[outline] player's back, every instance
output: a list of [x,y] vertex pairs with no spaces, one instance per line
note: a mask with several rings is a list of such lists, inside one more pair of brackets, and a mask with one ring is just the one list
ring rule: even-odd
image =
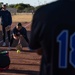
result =
[[[51,5],[48,5],[44,8],[47,8],[46,10],[48,11],[44,12],[46,13],[46,17],[45,15],[44,18],[41,19],[43,23],[45,17],[45,19],[44,26],[42,30],[44,31],[42,32],[41,32],[43,36],[42,38],[43,38],[41,42],[41,43],[43,47],[46,58],[46,61],[51,64],[50,69],[51,67],[51,75],[75,75],[75,1],[59,1]],[[48,7],[51,6],[49,9],[46,7]]]

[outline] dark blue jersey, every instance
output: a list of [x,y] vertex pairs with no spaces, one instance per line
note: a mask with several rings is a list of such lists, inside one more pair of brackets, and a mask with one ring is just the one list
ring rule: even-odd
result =
[[0,13],[1,21],[1,25],[7,27],[5,26],[11,25],[12,21],[11,13],[7,10],[3,11],[5,10],[1,10]]
[[15,27],[13,30],[13,34],[20,35],[27,35],[27,32],[25,28],[23,27],[19,30]]
[[33,17],[32,25],[31,29],[30,44],[31,45],[29,45],[31,49],[35,50],[39,48],[42,48],[43,49],[44,57],[44,61],[46,64],[46,68],[49,64],[52,66],[50,66],[51,74],[48,73],[49,72],[50,72],[47,68],[46,70],[48,71],[47,73],[49,74],[40,74],[43,75],[74,75],[75,73],[75,46],[74,42],[75,44],[75,2],[74,0],[72,1],[65,0],[62,0],[58,1],[45,5],[36,11]]

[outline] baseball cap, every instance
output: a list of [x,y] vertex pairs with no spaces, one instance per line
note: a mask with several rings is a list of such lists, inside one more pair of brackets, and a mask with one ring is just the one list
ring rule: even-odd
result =
[[2,7],[6,6],[6,4],[2,4]]

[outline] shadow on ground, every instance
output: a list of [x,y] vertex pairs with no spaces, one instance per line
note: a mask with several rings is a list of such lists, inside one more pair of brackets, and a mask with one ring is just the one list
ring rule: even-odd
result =
[[35,71],[27,70],[18,70],[12,69],[4,72],[9,73],[11,73],[22,74],[34,75],[38,75],[39,73],[39,71]]

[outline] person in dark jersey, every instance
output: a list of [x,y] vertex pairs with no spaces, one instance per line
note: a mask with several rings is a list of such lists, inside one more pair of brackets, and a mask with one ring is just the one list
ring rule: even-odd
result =
[[27,32],[26,28],[24,28],[20,22],[13,28],[12,33],[12,37],[10,43],[10,48],[12,46],[13,40],[18,40],[19,39],[18,45],[20,43],[21,43],[22,38],[24,38],[29,45],[29,40],[27,36]]
[[3,45],[1,46],[6,46],[6,41],[5,43],[6,39],[5,40],[6,36],[6,32],[7,32],[8,40],[9,41],[8,45],[10,48],[10,37],[11,39],[10,34],[11,30],[12,18],[10,11],[7,10],[7,8],[6,3],[5,5],[4,3],[0,9],[0,16],[1,20],[2,32],[3,41]]
[[40,68],[40,75],[74,75],[75,73],[75,0],[59,0],[54,2],[53,2],[45,5],[39,8],[35,13],[33,17],[31,29],[30,41],[29,45],[30,49],[39,53],[42,52],[41,54],[42,56]]

